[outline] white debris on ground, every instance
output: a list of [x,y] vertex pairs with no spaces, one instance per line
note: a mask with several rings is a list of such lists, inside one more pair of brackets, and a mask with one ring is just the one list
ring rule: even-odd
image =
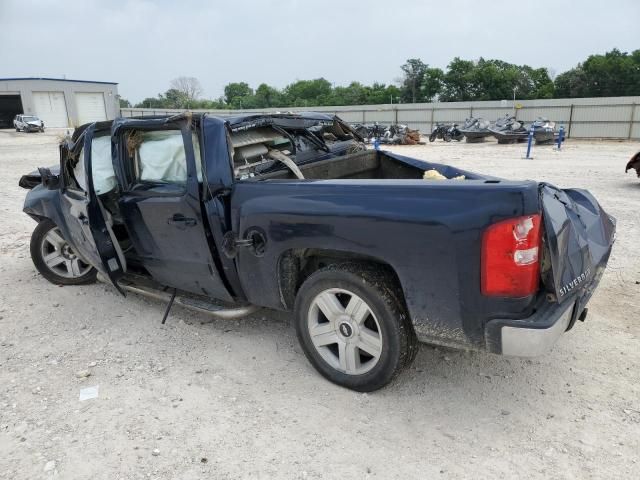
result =
[[[423,347],[411,369],[382,391],[363,395],[336,387],[321,378],[305,360],[285,315],[262,311],[242,321],[215,321],[202,326],[200,315],[174,307],[166,325],[159,324],[165,305],[132,295],[125,298],[103,284],[78,287],[54,287],[37,274],[29,257],[29,237],[36,223],[21,212],[25,191],[17,186],[18,177],[36,167],[57,164],[56,131],[43,134],[0,133],[0,479],[21,480],[41,478],[81,479],[270,478],[356,478],[399,479],[422,478],[639,478],[640,400],[640,254],[640,180],[633,174],[624,175],[624,166],[640,143],[614,142],[569,142],[560,153],[549,147],[534,147],[535,160],[522,160],[524,145],[443,143],[389,148],[403,154],[504,178],[545,180],[563,187],[587,187],[617,220],[617,240],[608,268],[589,306],[589,318],[564,336],[550,355],[530,360]],[[78,402],[78,391],[90,382],[101,385],[99,399]],[[86,369],[92,375],[75,377]]]

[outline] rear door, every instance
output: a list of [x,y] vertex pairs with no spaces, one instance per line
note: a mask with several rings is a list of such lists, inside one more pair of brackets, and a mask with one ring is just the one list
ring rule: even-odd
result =
[[105,209],[96,193],[93,179],[92,154],[95,129],[95,124],[91,124],[85,131],[80,140],[82,144],[82,149],[74,149],[74,161],[70,152],[63,150],[62,157],[61,172],[64,183],[61,196],[62,212],[66,224],[61,227],[66,238],[84,260],[95,268],[113,285],[122,292],[117,283],[127,269],[123,253],[111,228],[112,222],[110,214]]
[[551,267],[551,274],[544,279],[548,289],[554,292],[560,304],[568,298],[584,297],[586,301],[591,294],[595,283],[602,274],[606,266],[614,240],[615,230],[615,218],[607,214],[588,191],[577,189],[560,189],[548,184],[540,184],[540,192],[543,211],[545,234]]

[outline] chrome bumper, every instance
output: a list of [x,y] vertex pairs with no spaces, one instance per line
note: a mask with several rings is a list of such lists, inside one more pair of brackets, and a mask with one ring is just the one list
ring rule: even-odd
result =
[[565,310],[557,321],[547,328],[529,328],[506,326],[501,327],[501,349],[503,355],[512,356],[533,357],[542,355],[548,352],[562,334],[566,331],[571,320],[573,310],[572,306]]
[[576,301],[571,301],[564,304],[547,304],[541,308],[531,317],[520,320],[512,320],[500,319],[489,322],[485,331],[485,338],[487,350],[494,353],[510,356],[527,357],[533,357],[542,355],[548,352],[557,341],[560,336],[569,328],[575,315],[582,312],[574,312]]

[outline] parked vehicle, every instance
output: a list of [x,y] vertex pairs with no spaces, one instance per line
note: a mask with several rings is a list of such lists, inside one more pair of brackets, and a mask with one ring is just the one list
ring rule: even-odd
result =
[[458,127],[460,126],[456,123],[453,123],[448,129],[444,136],[444,141],[449,142],[453,140],[460,141],[464,138],[464,135]]
[[380,139],[385,133],[389,128],[389,126],[380,124],[377,122],[365,124],[357,123],[351,125],[351,126],[359,136],[363,138],[366,142],[370,142],[376,139]]
[[436,123],[429,137],[429,141],[433,142],[437,139],[441,139],[447,142],[451,142],[453,140],[460,141],[465,137],[460,131],[458,127],[459,125],[455,123],[449,124]]
[[13,121],[14,128],[18,131],[27,132],[44,132],[45,126],[43,121],[36,116],[32,115],[16,115]]
[[433,142],[437,139],[444,139],[446,135],[449,128],[449,125],[438,123],[436,123],[436,124],[433,128],[431,133],[429,137],[429,142]]
[[534,138],[536,144],[552,144],[557,138],[558,134],[555,129],[555,122],[550,122],[547,118],[543,117],[538,117],[532,124],[534,131]]
[[358,135],[365,139],[366,143],[370,143],[375,139],[381,144],[394,144],[398,145],[415,144],[420,143],[420,134],[418,130],[410,129],[407,125],[401,124],[393,124],[386,126],[381,125],[377,123],[371,124],[351,124],[352,127]]
[[486,137],[492,135],[492,132],[489,130],[490,122],[481,118],[470,117],[466,119],[463,126],[460,130],[465,137],[467,143],[474,143],[483,142]]
[[543,354],[567,329],[586,317],[587,304],[605,268],[614,239],[615,222],[586,190],[560,189],[544,183],[500,179],[382,151],[361,150],[361,137],[339,118],[319,113],[252,115],[228,118],[187,114],[158,118],[126,118],[80,126],[60,148],[60,171],[44,168],[21,178],[20,185],[28,189],[23,211],[38,222],[31,239],[31,254],[37,269],[52,283],[71,285],[94,281],[97,273],[121,292],[131,291],[160,298],[221,318],[236,318],[260,307],[293,312],[298,339],[310,363],[331,382],[359,391],[372,391],[385,385],[414,360],[418,341],[521,357]]
[[522,142],[527,140],[528,135],[528,131],[525,127],[523,122],[517,120],[515,116],[507,114],[503,117],[498,119],[489,129],[493,136],[497,139],[499,144],[504,144]]

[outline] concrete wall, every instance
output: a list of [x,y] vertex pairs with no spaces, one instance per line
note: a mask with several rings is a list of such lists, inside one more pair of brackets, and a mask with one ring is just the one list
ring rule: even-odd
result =
[[119,114],[119,105],[117,84],[87,82],[64,80],[25,79],[21,80],[0,80],[0,95],[5,94],[20,94],[25,115],[26,114],[35,114],[32,92],[48,91],[63,92],[65,99],[69,124],[68,126],[74,127],[79,125],[76,105],[75,92],[102,92],[104,96],[107,119],[111,119],[116,118]]
[[[540,115],[564,126],[570,138],[595,138],[640,139],[640,97],[615,97],[564,99],[516,100],[516,105],[521,107],[516,110],[516,116],[526,122],[534,121]],[[319,111],[335,113],[348,122],[369,123],[376,121],[387,124],[392,123],[401,123],[425,133],[430,131],[435,123],[462,123],[468,116],[481,117],[493,121],[507,113],[514,113],[513,100],[503,101],[433,103],[381,105],[290,108],[233,111],[229,110],[211,110],[207,112],[221,115],[244,114],[281,111]],[[176,113],[181,110],[145,109],[131,108],[133,109],[121,109],[121,115],[125,117],[171,113]]]

